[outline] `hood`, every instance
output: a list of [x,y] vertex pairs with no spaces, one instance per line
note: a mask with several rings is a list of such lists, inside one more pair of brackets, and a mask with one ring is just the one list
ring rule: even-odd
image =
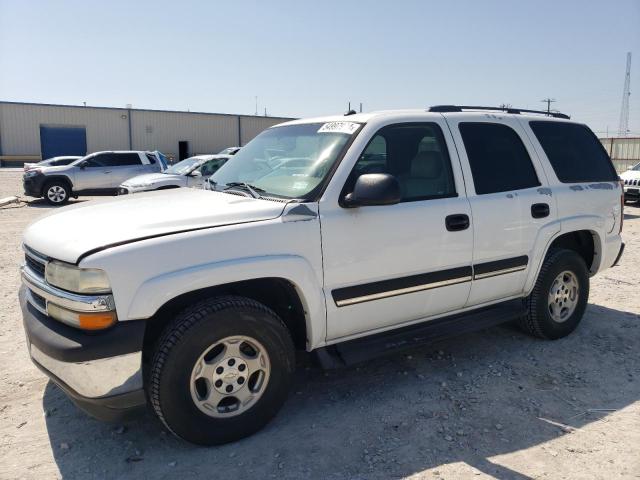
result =
[[124,186],[145,185],[150,184],[158,184],[168,182],[175,183],[177,179],[178,181],[183,180],[183,176],[179,175],[166,174],[162,173],[150,173],[136,176],[128,179],[121,184]]
[[161,235],[196,229],[268,220],[279,217],[286,204],[268,200],[256,199],[225,193],[191,189],[176,189],[117,197],[107,200],[94,200],[71,206],[61,208],[31,224],[24,233],[24,244],[47,256],[75,264],[85,252],[116,244]]
[[622,180],[640,179],[640,170],[627,170],[620,174],[620,178],[624,179]]
[[32,166],[32,169],[36,169],[40,170],[44,174],[54,174],[58,172],[65,172],[75,168],[72,164],[67,165],[51,166],[40,166],[36,164]]

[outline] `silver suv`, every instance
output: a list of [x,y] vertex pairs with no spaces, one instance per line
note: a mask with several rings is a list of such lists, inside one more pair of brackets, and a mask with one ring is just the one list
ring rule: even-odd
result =
[[49,203],[53,205],[63,205],[72,196],[76,198],[82,195],[104,195],[115,194],[119,185],[129,178],[143,174],[164,171],[167,167],[166,158],[160,152],[132,151],[104,151],[94,153],[79,159],[68,165],[37,168],[33,168],[25,173],[23,177],[24,191],[26,195],[34,197],[42,197]]

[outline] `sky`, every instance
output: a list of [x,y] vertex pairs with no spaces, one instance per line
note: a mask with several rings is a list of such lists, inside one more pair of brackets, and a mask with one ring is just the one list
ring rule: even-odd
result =
[[538,109],[547,108],[540,100],[549,97],[556,100],[552,107],[586,123],[599,134],[615,134],[618,129],[627,51],[633,51],[629,125],[632,133],[640,136],[640,0],[544,0],[332,1],[120,1],[45,1],[0,0],[0,100],[82,105],[108,106],[230,113],[254,114],[256,95],[259,113],[275,116],[304,117],[346,112],[349,101],[357,110],[362,101],[364,111],[401,108],[423,108],[438,104],[497,105],[505,103],[516,107]]

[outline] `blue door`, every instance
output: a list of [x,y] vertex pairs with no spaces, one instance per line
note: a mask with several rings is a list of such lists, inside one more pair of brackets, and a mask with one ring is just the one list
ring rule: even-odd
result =
[[72,155],[84,156],[87,152],[86,141],[86,131],[84,127],[60,127],[44,126],[40,125],[40,130],[41,150],[42,160],[57,156]]

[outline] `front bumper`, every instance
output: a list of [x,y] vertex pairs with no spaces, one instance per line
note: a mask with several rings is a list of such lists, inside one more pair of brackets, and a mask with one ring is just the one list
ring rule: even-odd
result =
[[146,402],[143,389],[142,366],[142,348],[145,326],[145,321],[133,321],[119,322],[113,327],[105,331],[89,333],[64,324],[46,315],[30,289],[23,283],[19,295],[28,348],[32,361],[82,409],[94,417],[104,420],[116,420],[128,417],[143,409]]
[[23,188],[25,195],[38,198],[41,197],[46,176],[41,174],[36,175],[27,177],[23,175]]
[[626,200],[636,200],[640,199],[640,186],[629,186],[625,185],[624,188],[624,196]]

